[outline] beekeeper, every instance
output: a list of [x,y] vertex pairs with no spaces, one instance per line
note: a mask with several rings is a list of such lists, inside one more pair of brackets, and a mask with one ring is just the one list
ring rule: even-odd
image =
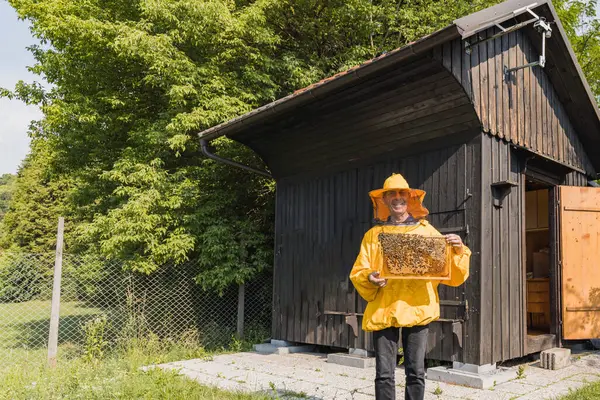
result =
[[425,385],[425,357],[429,324],[440,317],[439,299],[437,289],[440,283],[450,286],[460,286],[468,277],[471,251],[463,244],[460,236],[453,234],[445,235],[446,241],[452,246],[451,263],[451,279],[446,281],[419,279],[384,279],[381,275],[383,268],[383,257],[378,238],[379,233],[399,233],[443,236],[425,220],[429,212],[422,204],[426,192],[416,189],[411,189],[401,174],[392,174],[385,182],[382,189],[373,190],[369,194],[372,200],[376,225],[364,234],[359,254],[350,274],[350,278],[357,291],[368,303],[364,312],[362,327],[364,331],[372,331],[376,355],[375,393],[378,400],[395,400],[395,371],[397,360],[400,327],[406,380],[405,391],[405,399],[410,400],[424,399]]

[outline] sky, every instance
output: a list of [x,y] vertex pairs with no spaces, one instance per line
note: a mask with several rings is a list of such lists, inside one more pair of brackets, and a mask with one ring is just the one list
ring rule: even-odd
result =
[[[30,52],[26,50],[27,46],[37,43],[30,33],[26,22],[18,20],[16,12],[5,0],[0,0],[0,87],[12,90],[19,79],[26,82],[39,81],[39,77],[32,74],[27,70],[27,66],[32,66],[35,62]],[[30,121],[41,118],[41,111],[36,106],[27,106],[19,100],[10,100],[2,98],[0,102],[0,175],[7,173],[15,173],[29,150],[29,139],[27,132]]]

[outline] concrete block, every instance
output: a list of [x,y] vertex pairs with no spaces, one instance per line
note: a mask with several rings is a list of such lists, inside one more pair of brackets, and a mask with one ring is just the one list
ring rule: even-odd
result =
[[292,346],[279,348],[280,350],[284,350],[287,349],[287,352],[283,353],[279,353],[277,354],[306,353],[312,352],[316,349],[314,345],[298,345],[296,346]]
[[274,353],[276,351],[277,347],[269,343],[264,343],[260,344],[256,344],[253,346],[255,351],[259,353],[268,354]]
[[362,368],[362,369],[374,367],[375,365],[375,358],[371,357],[363,357],[359,355],[348,354],[342,353],[330,353],[327,358],[327,362],[330,363],[357,368]]
[[271,339],[270,344],[276,347],[286,347],[293,346],[294,344],[294,343],[284,340]]
[[453,369],[456,370],[468,372],[476,374],[484,374],[494,372],[496,369],[496,363],[492,364],[479,365],[463,363],[459,362],[453,362]]
[[374,357],[374,352],[370,352],[366,350],[362,349],[353,348],[349,348],[349,350],[348,354],[363,357]]
[[288,354],[295,353],[310,352],[314,351],[314,345],[296,346],[289,346],[287,347],[275,346],[271,344],[254,344],[254,350],[259,353],[268,354]]
[[507,368],[497,368],[493,370],[489,370],[489,368],[483,368],[488,372],[480,373],[476,373],[463,370],[443,366],[427,369],[427,379],[437,381],[481,389],[488,389],[498,384],[506,382],[516,377],[515,371]]
[[540,357],[540,364],[542,368],[553,370],[557,370],[568,366],[570,363],[571,350],[564,348],[552,348],[554,349],[545,350],[541,352]]

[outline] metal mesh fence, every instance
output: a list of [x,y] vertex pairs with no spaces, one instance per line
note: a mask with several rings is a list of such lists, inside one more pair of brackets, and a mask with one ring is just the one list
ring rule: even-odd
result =
[[[271,325],[272,276],[270,272],[262,274],[244,285],[242,290],[237,286],[228,287],[221,295],[213,291],[205,291],[193,281],[196,269],[194,261],[175,266],[168,265],[149,275],[125,271],[119,262],[64,254],[58,337],[59,348],[69,349],[86,347],[86,341],[98,336],[93,332],[101,329],[105,347],[109,349],[125,341],[150,335],[165,341],[193,340],[208,350],[226,348],[243,327],[243,336],[250,341],[258,342],[269,336]],[[50,323],[54,262],[54,254],[26,254],[4,253],[0,255],[0,360],[7,362],[35,352],[38,358],[47,347]]]

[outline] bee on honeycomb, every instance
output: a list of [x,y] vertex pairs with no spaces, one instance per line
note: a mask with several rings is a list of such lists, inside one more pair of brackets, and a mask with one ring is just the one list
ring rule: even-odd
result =
[[413,234],[387,233],[381,232],[378,237],[383,252],[384,260],[384,265],[389,273],[398,277],[417,277],[426,278],[426,277],[446,279],[449,278],[448,257],[448,250],[446,241],[444,237],[433,237]]

